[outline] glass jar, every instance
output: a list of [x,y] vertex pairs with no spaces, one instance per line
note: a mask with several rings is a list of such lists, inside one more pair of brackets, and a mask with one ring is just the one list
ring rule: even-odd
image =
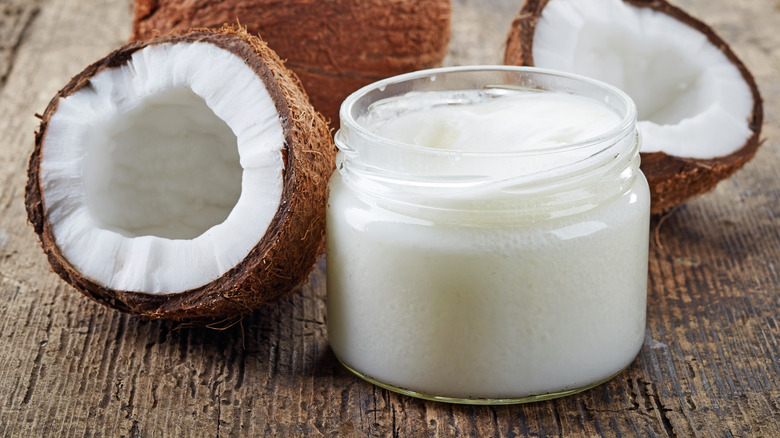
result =
[[[632,362],[643,343],[645,326],[650,198],[647,183],[639,168],[639,137],[636,127],[636,109],[630,98],[618,89],[583,77],[540,69],[503,66],[439,68],[402,75],[367,86],[347,98],[341,107],[337,168],[331,179],[327,218],[327,302],[329,342],[337,358],[355,374],[382,387],[421,398],[460,403],[515,403],[542,400],[579,392],[609,380]],[[614,110],[619,121],[612,127],[586,139],[552,147],[517,150],[451,150],[405,143],[377,134],[373,127],[419,105],[408,100],[425,93],[435,101],[441,92],[481,90],[496,94],[523,90],[583,97]],[[446,105],[457,107],[462,102],[441,97]],[[397,106],[397,112],[382,110],[386,102]]]

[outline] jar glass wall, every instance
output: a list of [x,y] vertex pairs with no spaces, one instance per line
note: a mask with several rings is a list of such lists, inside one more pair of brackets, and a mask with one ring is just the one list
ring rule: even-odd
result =
[[[459,67],[418,72],[384,80],[360,90],[344,101],[336,140],[339,150],[337,169],[331,180],[327,222],[328,336],[335,355],[353,372],[380,386],[419,397],[462,403],[509,403],[539,400],[581,391],[612,378],[634,359],[644,339],[649,217],[649,192],[639,164],[635,106],[623,92],[604,84],[574,75],[523,67]],[[591,100],[618,115],[609,128],[581,140],[552,146],[517,150],[496,145],[474,151],[416,145],[376,133],[385,122],[415,111],[427,112],[431,104],[460,108],[474,91],[490,99],[518,92],[553,93]],[[422,106],[417,103],[421,95],[429,100]]]

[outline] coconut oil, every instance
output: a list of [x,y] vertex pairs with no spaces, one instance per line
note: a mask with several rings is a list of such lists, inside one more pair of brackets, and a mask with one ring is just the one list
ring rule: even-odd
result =
[[328,330],[331,347],[341,362],[358,375],[381,386],[418,397],[463,403],[507,403],[540,400],[578,392],[610,379],[630,363],[641,347],[645,325],[649,204],[648,185],[638,168],[638,139],[633,102],[621,91],[585,78],[548,71],[514,67],[472,67],[424,71],[385,80],[354,93],[342,106],[338,167],[331,180],[327,221]]

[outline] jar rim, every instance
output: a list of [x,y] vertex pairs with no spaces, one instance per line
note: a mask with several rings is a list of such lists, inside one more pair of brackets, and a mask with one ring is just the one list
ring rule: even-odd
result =
[[[343,102],[340,108],[340,131],[349,131],[362,137],[367,137],[371,140],[396,149],[435,155],[449,156],[455,154],[459,156],[499,157],[523,157],[552,154],[581,149],[604,143],[610,139],[622,137],[631,133],[635,130],[637,111],[635,104],[629,95],[620,89],[604,82],[581,75],[549,69],[521,66],[486,65],[471,65],[467,66],[444,67],[421,70],[390,77],[367,85],[350,94]],[[433,82],[438,75],[453,73],[477,73],[487,72],[527,74],[572,80],[598,88],[614,96],[625,109],[619,122],[612,128],[594,137],[553,147],[535,148],[511,151],[474,151],[451,149],[441,149],[412,144],[387,138],[371,131],[357,121],[353,114],[353,110],[359,101],[375,90],[383,91],[387,88],[427,77]],[[507,86],[485,84],[485,88],[511,88]],[[337,143],[342,150],[343,146],[338,140],[340,132],[336,132]]]

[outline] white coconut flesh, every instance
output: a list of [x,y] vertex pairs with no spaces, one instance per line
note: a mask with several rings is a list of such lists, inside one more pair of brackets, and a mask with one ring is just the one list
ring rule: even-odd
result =
[[65,258],[84,276],[110,289],[160,294],[183,292],[209,283],[237,265],[263,237],[280,204],[282,193],[284,132],[276,108],[262,80],[242,59],[230,52],[205,42],[150,45],[134,53],[127,65],[97,73],[88,86],[60,100],[48,126],[41,155],[40,174],[44,206],[56,242]]
[[646,8],[635,7],[618,0],[551,0],[544,8],[535,30],[532,49],[534,65],[576,73],[605,81],[622,89],[632,97],[638,108],[639,128],[643,136],[642,152],[662,151],[674,156],[706,159],[728,155],[743,146],[752,133],[748,125],[753,103],[751,91],[739,71],[722,52],[712,45],[704,34],[671,16]]

